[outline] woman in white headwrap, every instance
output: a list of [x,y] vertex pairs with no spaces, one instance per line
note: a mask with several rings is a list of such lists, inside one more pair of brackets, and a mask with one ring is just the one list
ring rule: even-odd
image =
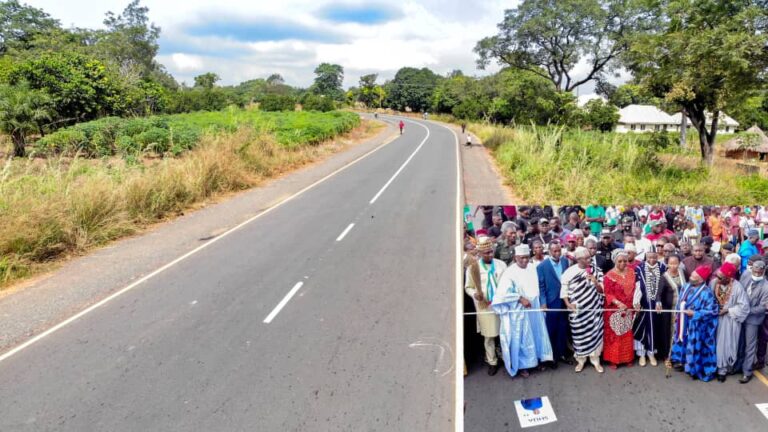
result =
[[570,267],[562,274],[560,295],[567,307],[573,311],[569,316],[573,340],[574,356],[577,360],[576,373],[583,370],[587,357],[599,373],[603,372],[599,357],[602,351],[604,326],[602,313],[599,309],[603,307],[603,275],[600,269],[591,262],[591,255],[585,247],[577,247],[574,253],[576,260],[576,265]]

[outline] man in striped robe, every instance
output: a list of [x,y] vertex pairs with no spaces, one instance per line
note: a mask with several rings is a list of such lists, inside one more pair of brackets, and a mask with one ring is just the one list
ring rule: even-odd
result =
[[600,363],[600,356],[603,346],[604,325],[602,308],[604,303],[603,290],[603,273],[591,260],[590,251],[583,247],[578,247],[575,252],[576,265],[570,267],[562,274],[560,296],[565,303],[567,308],[573,311],[569,316],[573,341],[574,355],[577,361],[576,372],[581,372],[588,357],[598,373],[604,371]]

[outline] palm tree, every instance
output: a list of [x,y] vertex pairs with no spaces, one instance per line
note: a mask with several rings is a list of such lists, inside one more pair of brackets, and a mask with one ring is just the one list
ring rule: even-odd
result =
[[26,82],[15,86],[5,85],[0,85],[0,130],[10,135],[13,143],[13,155],[17,157],[24,157],[26,153],[26,142],[27,134],[37,131],[42,131],[44,125],[52,119],[54,112],[50,96],[44,91],[30,89]]

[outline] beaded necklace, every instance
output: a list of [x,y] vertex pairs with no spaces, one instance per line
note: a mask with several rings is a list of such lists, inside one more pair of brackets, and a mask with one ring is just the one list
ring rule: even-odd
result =
[[731,296],[732,292],[732,281],[727,285],[720,284],[720,282],[717,282],[717,287],[715,290],[715,295],[718,302],[721,308],[725,306],[725,305],[729,300]]

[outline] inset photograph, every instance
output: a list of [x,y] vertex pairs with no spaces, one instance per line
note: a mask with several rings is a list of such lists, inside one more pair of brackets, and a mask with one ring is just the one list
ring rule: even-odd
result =
[[[765,279],[768,217],[767,206],[585,205],[543,206],[468,205],[464,207],[464,386],[466,431],[514,430],[535,426],[542,430],[722,430],[735,423],[747,430],[763,430],[767,420],[761,412],[767,402],[766,353],[768,346],[768,283]],[[720,417],[710,416],[713,405],[722,408]]]

